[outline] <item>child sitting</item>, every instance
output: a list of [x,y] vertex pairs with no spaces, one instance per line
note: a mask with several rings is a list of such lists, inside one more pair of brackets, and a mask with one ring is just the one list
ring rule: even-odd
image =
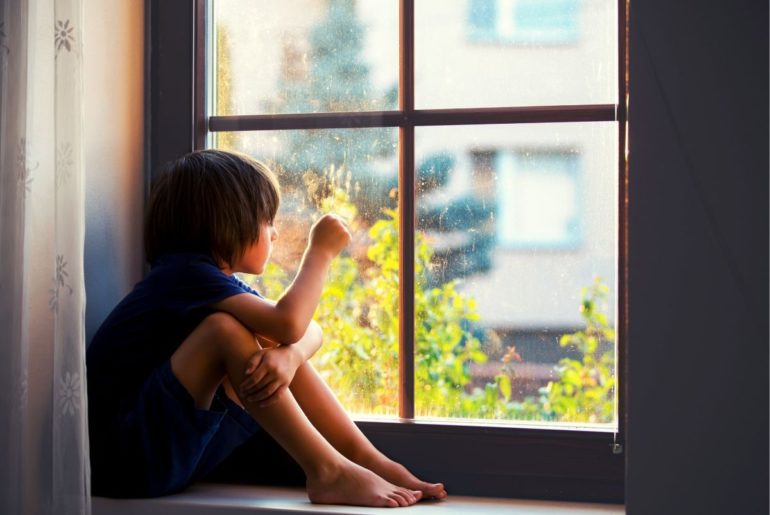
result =
[[[117,497],[156,496],[177,492],[209,473],[232,452],[259,431],[265,431],[303,468],[309,499],[315,503],[395,507],[411,505],[424,498],[445,498],[444,485],[426,483],[378,451],[358,429],[308,360],[322,344],[321,328],[312,320],[330,262],[351,240],[345,222],[335,215],[324,215],[312,226],[306,250],[294,281],[277,301],[266,300],[232,273],[262,274],[278,234],[272,225],[281,199],[276,179],[264,165],[244,155],[213,150],[191,152],[171,165],[153,184],[145,222],[145,250],[152,270],[113,310],[94,337],[87,351],[89,409],[93,493]],[[270,468],[272,463],[254,463],[254,468]]]

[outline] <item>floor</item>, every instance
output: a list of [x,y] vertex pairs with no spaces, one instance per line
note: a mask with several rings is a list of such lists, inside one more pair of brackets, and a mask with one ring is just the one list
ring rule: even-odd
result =
[[[196,485],[183,493],[158,499],[122,500],[94,497],[92,515],[242,515],[278,514],[289,515],[310,514],[381,515],[384,509],[348,506],[313,505],[309,503],[303,489],[224,485]],[[586,515],[593,514],[620,515],[625,513],[623,505],[612,505],[466,497],[452,496],[447,501],[423,502],[407,508],[400,508],[403,512],[416,515],[463,514],[496,515]]]

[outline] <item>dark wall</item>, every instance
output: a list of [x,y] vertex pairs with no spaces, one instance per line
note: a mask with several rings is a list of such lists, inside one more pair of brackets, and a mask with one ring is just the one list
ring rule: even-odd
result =
[[629,424],[627,446],[627,507],[629,515],[652,514],[768,513],[768,3],[763,0],[644,0],[631,2],[630,87],[629,338]]

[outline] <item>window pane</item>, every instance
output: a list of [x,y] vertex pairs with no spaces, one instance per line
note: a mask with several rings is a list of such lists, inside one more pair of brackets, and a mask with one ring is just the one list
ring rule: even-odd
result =
[[349,129],[344,130],[284,131],[261,131],[217,134],[217,147],[245,152],[265,162],[276,172],[282,189],[282,200],[276,221],[279,236],[271,261],[261,277],[244,277],[268,298],[277,298],[292,279],[302,256],[311,224],[322,212],[334,212],[348,218],[353,238],[351,244],[333,263],[316,317],[324,332],[324,344],[311,361],[330,385],[347,410],[353,414],[396,416],[398,411],[398,276],[399,270],[398,243],[397,188],[396,129]]
[[396,108],[398,76],[398,6],[396,0],[286,0],[279,2],[264,0],[215,0],[213,4],[214,51],[214,113],[220,115],[358,111],[374,111]]
[[617,5],[612,0],[470,0],[450,2],[439,0],[415,0],[416,107],[420,109],[444,108],[617,103]]
[[419,417],[489,419],[578,425],[593,424],[615,425],[615,351],[616,259],[618,225],[617,206],[617,123],[565,123],[557,124],[437,127],[416,128],[417,203],[416,268],[416,410]]

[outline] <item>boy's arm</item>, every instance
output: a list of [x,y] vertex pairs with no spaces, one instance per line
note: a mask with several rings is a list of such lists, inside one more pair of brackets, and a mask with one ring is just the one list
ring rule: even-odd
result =
[[277,400],[283,392],[288,389],[298,368],[306,361],[320,348],[322,341],[322,333],[320,327],[315,321],[311,321],[306,332],[300,340],[290,345],[281,345],[257,335],[257,338],[264,348],[250,357],[245,373],[246,377],[239,386],[239,394],[241,398],[245,398],[250,402],[258,402],[260,407],[268,406]]
[[322,331],[319,325],[315,320],[311,320],[306,332],[300,340],[289,345],[276,342],[258,334],[256,336],[263,349],[267,348],[290,347],[292,351],[298,359],[300,364],[310,359],[320,348],[322,344]]
[[350,235],[343,221],[335,215],[324,215],[315,223],[310,232],[309,242],[295,279],[276,303],[246,293],[230,297],[213,305],[216,309],[230,313],[253,331],[279,343],[294,343],[301,339],[305,333],[320,299],[326,273],[332,260],[350,241]]

